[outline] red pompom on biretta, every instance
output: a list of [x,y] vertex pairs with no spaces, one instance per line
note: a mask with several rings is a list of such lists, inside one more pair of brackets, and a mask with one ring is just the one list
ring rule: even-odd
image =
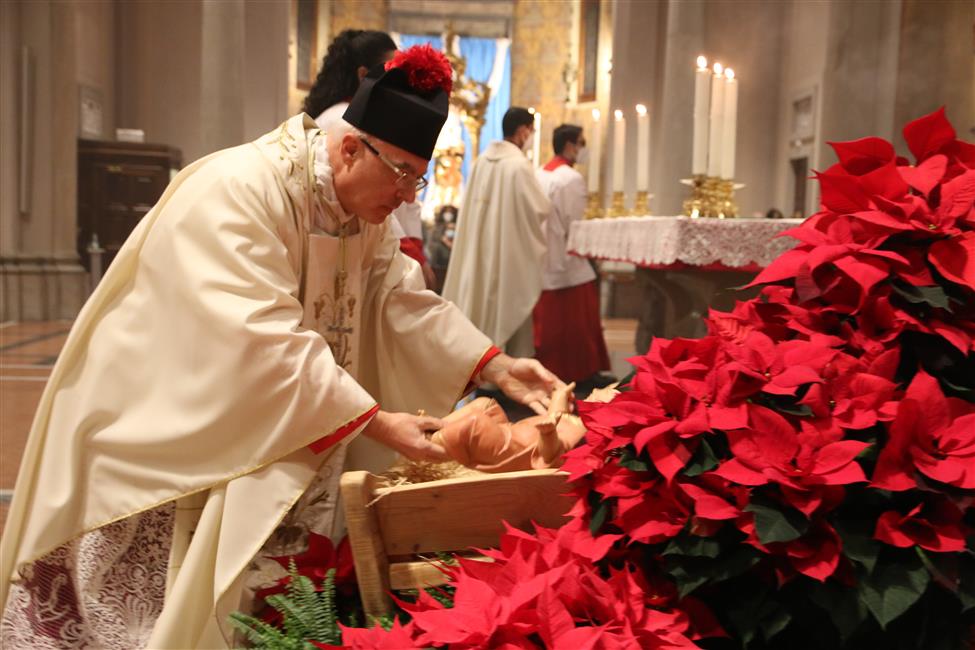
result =
[[393,58],[384,65],[386,71],[396,68],[400,68],[407,74],[408,82],[414,89],[426,92],[430,92],[440,89],[449,94],[452,88],[452,81],[453,73],[451,65],[443,53],[435,49],[428,44],[412,46],[404,51],[398,51]]

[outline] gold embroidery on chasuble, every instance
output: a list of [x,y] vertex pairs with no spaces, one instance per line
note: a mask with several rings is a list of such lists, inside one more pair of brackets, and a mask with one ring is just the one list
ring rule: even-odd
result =
[[350,371],[351,357],[351,338],[355,331],[354,322],[356,303],[356,296],[350,293],[347,252],[348,244],[347,224],[343,224],[339,226],[338,241],[338,253],[337,266],[331,291],[322,291],[313,302],[313,312],[317,330],[326,340],[338,366]]

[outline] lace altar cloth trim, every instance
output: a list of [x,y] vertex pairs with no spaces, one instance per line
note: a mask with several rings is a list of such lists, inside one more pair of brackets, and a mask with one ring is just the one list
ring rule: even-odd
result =
[[89,648],[127,650],[145,647],[164,603],[168,562],[173,533],[174,505],[171,503],[100,528],[62,546],[26,567],[22,573],[23,580],[11,586],[0,626],[0,646],[13,649],[52,650]]
[[628,262],[638,265],[666,265],[680,262],[695,266],[705,266],[717,263],[730,267],[743,267],[754,264],[764,267],[798,243],[790,237],[774,238],[777,234],[801,224],[801,219],[782,219],[776,220],[745,218],[728,219],[652,216],[608,218],[574,222],[570,229],[568,248],[569,252],[585,257]]

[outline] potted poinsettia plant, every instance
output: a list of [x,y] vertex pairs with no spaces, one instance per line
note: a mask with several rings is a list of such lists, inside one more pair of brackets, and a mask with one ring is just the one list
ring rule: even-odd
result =
[[632,359],[636,375],[611,403],[581,403],[578,409],[588,429],[584,442],[566,455],[564,466],[578,499],[571,522],[559,530],[507,531],[491,563],[462,561],[452,572],[453,599],[427,597],[402,605],[414,618],[389,630],[343,628],[343,644],[358,648],[448,647],[571,648],[970,648],[975,622],[975,145],[960,141],[941,109],[907,125],[903,132],[915,162],[897,156],[891,144],[876,137],[832,145],[840,162],[819,174],[822,210],[788,233],[800,242],[755,278],[761,294],[726,313],[711,311],[704,339],[655,340],[646,355]]

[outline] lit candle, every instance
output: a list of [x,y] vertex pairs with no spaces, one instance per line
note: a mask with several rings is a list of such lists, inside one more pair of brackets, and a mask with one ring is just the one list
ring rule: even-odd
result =
[[725,81],[723,74],[723,66],[719,63],[715,63],[711,83],[710,114],[709,145],[707,169],[707,176],[718,177],[721,173],[721,151],[723,144],[722,121],[724,105],[723,101]]
[[614,111],[615,122],[614,125],[614,143],[613,192],[622,192],[624,188],[625,139],[625,122],[622,111],[618,109]]
[[533,108],[528,109],[533,115],[534,122],[533,123],[534,128],[532,152],[532,159],[535,166],[538,167],[541,165],[541,117],[540,113]]
[[637,117],[637,124],[638,145],[637,162],[637,177],[636,190],[643,192],[648,191],[649,187],[649,164],[650,142],[649,116],[646,106],[642,104],[636,104]]
[[707,59],[700,55],[697,59],[697,69],[695,75],[695,91],[693,111],[693,134],[692,175],[704,175],[707,170],[710,91],[710,72],[707,65]]
[[593,193],[599,192],[599,184],[600,158],[601,153],[600,110],[594,108],[591,113],[592,117],[591,127],[587,140],[589,143],[590,152],[588,164],[588,192]]
[[733,181],[735,170],[736,139],[737,99],[737,83],[734,72],[730,67],[725,70],[726,81],[724,85],[724,95],[723,124],[722,128],[724,141],[722,149],[721,177]]

